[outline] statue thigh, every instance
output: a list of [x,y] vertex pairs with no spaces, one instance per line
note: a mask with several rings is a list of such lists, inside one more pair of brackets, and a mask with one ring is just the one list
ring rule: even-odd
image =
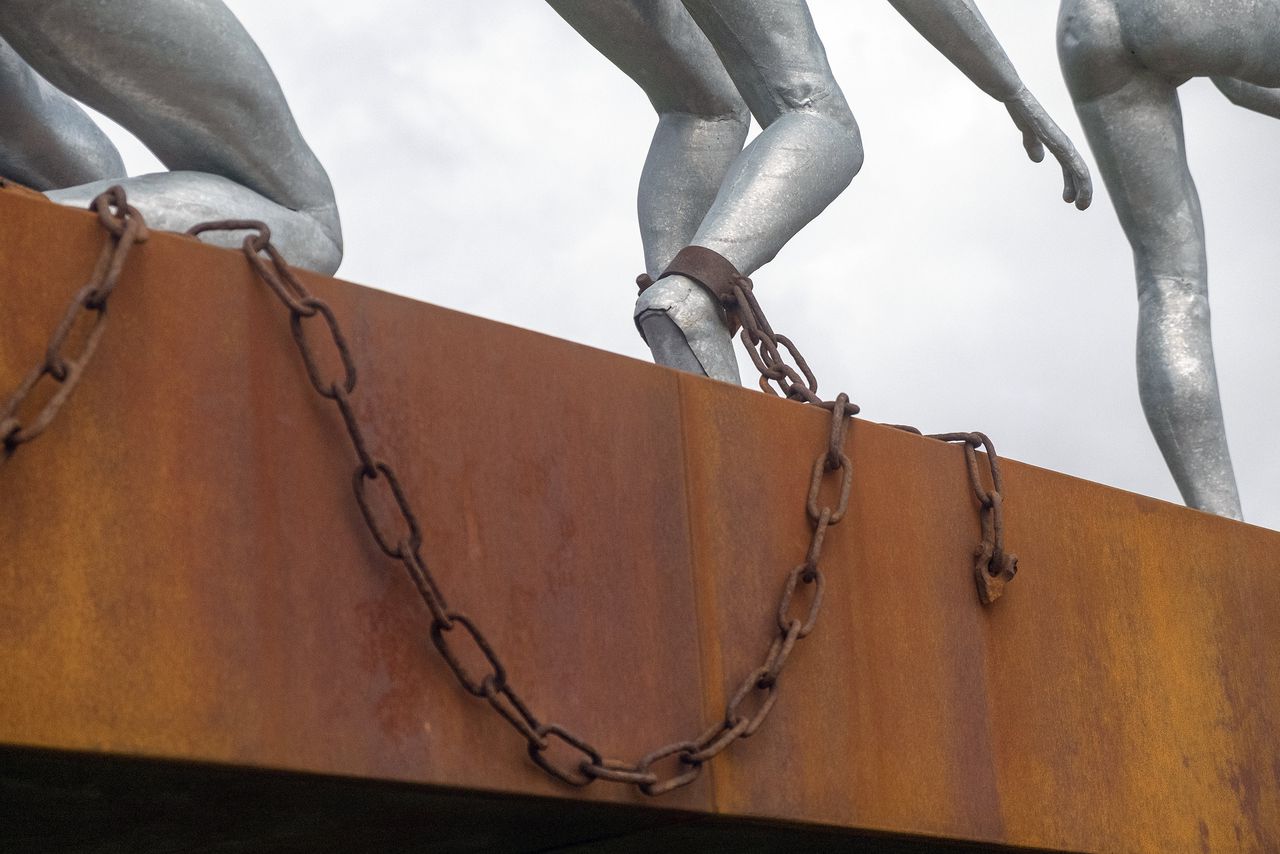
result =
[[586,40],[642,88],[659,116],[640,181],[637,209],[647,272],[656,277],[683,247],[689,244],[714,200],[732,161],[740,152],[749,128],[749,111],[714,50],[679,0],[549,0],[549,4]]
[[758,122],[765,129],[784,114],[801,111],[825,116],[855,131],[856,125],[842,92],[835,79],[805,0],[685,0],[684,5],[715,48]]
[[99,180],[125,176],[124,166],[115,147],[79,105],[41,78],[11,46],[0,39],[0,113],[5,120],[0,132],[0,175],[41,191]]

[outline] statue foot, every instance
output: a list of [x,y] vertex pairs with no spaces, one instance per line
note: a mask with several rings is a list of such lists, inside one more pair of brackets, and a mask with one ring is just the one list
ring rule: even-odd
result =
[[741,384],[732,339],[713,297],[703,288],[684,276],[672,275],[659,280],[642,293],[636,303],[634,317],[638,330],[650,348],[655,363],[734,384]]
[[[44,194],[52,201],[68,206],[83,207],[112,185],[119,184],[125,188],[130,203],[141,212],[152,230],[183,232],[195,224],[211,220],[232,219],[262,220],[270,225],[274,243],[294,265],[332,276],[342,259],[341,229],[334,206],[309,210],[290,209],[220,175],[178,170],[101,181],[49,191]],[[207,234],[202,241],[239,250],[246,231]]]

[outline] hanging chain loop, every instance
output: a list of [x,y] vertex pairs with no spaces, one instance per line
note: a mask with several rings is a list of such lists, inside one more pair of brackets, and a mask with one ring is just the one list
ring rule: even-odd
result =
[[[272,243],[267,225],[251,220],[224,220],[196,225],[187,234],[194,236],[211,231],[247,231],[241,249],[256,273],[289,312],[291,332],[314,391],[336,404],[358,460],[352,479],[355,498],[370,534],[385,555],[401,562],[432,617],[428,635],[464,691],[482,699],[525,740],[531,760],[550,775],[571,786],[585,786],[599,779],[630,785],[653,797],[694,782],[705,764],[734,743],[756,733],[777,703],[780,678],[797,642],[813,632],[823,600],[824,578],[820,566],[826,533],[846,517],[852,492],[853,466],[844,449],[850,418],[860,411],[843,392],[830,402],[817,397],[817,380],[793,341],[774,332],[754,295],[751,280],[735,273],[718,297],[735,324],[741,324],[741,338],[761,375],[760,386],[774,394],[828,410],[831,416],[826,445],[813,463],[805,510],[813,530],[804,560],[787,575],[776,613],[776,632],[762,664],[747,674],[727,702],[723,718],[692,741],[679,741],[658,748],[635,763],[606,758],[585,740],[560,725],[542,723],[511,685],[505,664],[478,625],[467,614],[452,609],[422,555],[421,524],[392,466],[372,455],[350,396],[357,389],[357,369],[342,328],[329,304],[311,294]],[[75,387],[102,338],[109,301],[132,246],[149,238],[145,222],[117,185],[95,199],[91,206],[108,235],[88,283],[77,292],[50,339],[44,355],[0,409],[0,441],[4,458],[45,431]],[[982,540],[975,552],[975,573],[983,603],[994,601],[1017,570],[1017,557],[1005,551],[1002,482],[993,443],[982,433],[951,433],[929,437],[963,444],[971,483],[981,510]],[[326,381],[302,322],[320,315],[343,369],[341,378]],[[365,490],[373,482],[384,483],[403,522],[403,535],[389,536]],[[27,424],[18,418],[18,411],[45,375],[60,386]],[[89,311],[91,325],[75,355],[63,353],[76,321]],[[462,639],[485,661],[487,671],[478,679],[453,644]],[[576,764],[549,756],[554,742],[579,755]],[[984,484],[976,454],[984,450],[991,486]],[[677,769],[663,777],[652,767],[673,760]],[[828,481],[835,487],[835,506],[821,499]],[[794,614],[793,603],[808,601]]]
[[[859,411],[843,394],[833,402],[822,401],[817,395],[817,382],[805,359],[789,339],[775,333],[760,309],[750,278],[736,274],[730,278],[731,288],[721,286],[717,291],[721,304],[741,327],[740,338],[761,375],[760,388],[783,397],[832,409],[833,415],[846,407],[852,415]],[[988,606],[1000,597],[1017,572],[1017,557],[1004,549],[1003,497],[998,458],[992,441],[983,432],[923,434],[916,428],[903,425],[885,425],[940,441],[963,444],[971,486],[979,504],[981,539],[975,550],[974,576],[980,601]],[[852,468],[841,450],[845,419],[833,417],[831,439],[826,457],[815,462],[807,506],[808,514],[816,527],[814,541],[819,545],[828,525],[838,524],[846,512],[852,483]],[[823,472],[844,471],[839,502],[822,522],[818,498]],[[984,451],[992,487],[988,489],[983,482],[977,457],[979,448]],[[785,363],[780,346],[791,355],[794,367]]]
[[[974,552],[975,558],[974,575],[980,599],[983,604],[989,605],[1001,596],[1006,586],[1016,575],[1018,567],[1017,556],[1006,551],[1004,545],[1004,502],[999,461],[992,441],[983,432],[934,434],[928,437],[950,443],[959,443],[963,446],[972,489],[980,506],[981,540]],[[979,449],[984,451],[991,487],[984,485],[977,453]]]
[[[422,527],[392,465],[374,455],[350,396],[357,389],[357,371],[340,323],[327,303],[310,293],[272,244],[267,226],[240,219],[196,225],[191,235],[217,230],[248,232],[241,247],[255,271],[290,314],[291,330],[313,390],[336,404],[358,460],[352,477],[356,501],[371,536],[385,555],[401,562],[432,617],[428,636],[463,690],[483,700],[526,741],[528,755],[539,768],[570,786],[582,786],[601,780],[633,785],[646,795],[656,796],[695,781],[705,763],[738,740],[755,734],[777,703],[780,678],[797,642],[813,631],[822,604],[824,579],[819,567],[826,532],[846,517],[852,492],[853,468],[845,449],[848,426],[858,408],[843,393],[831,402],[816,397],[817,382],[797,348],[785,337],[775,336],[750,293],[750,280],[735,281],[733,293],[748,310],[742,312],[744,340],[757,342],[756,361],[785,396],[825,408],[831,415],[822,450],[814,461],[805,507],[813,530],[803,562],[788,574],[777,609],[777,631],[761,665],[750,671],[729,698],[722,720],[696,738],[659,747],[635,763],[606,758],[582,737],[559,725],[543,723],[515,690],[503,661],[478,624],[465,613],[451,608],[422,555]],[[303,320],[321,316],[344,370],[337,380],[326,379],[302,326]],[[401,518],[398,528],[380,520],[375,506],[394,507]],[[379,485],[391,499],[376,503],[367,492]],[[779,346],[790,355],[798,367],[785,364]],[[484,671],[468,662],[484,662]]]
[[[352,488],[363,519],[379,549],[403,565],[431,616],[428,636],[464,691],[482,699],[526,741],[529,758],[547,773],[571,786],[585,786],[599,779],[635,786],[652,797],[689,784],[699,777],[703,765],[734,743],[757,732],[777,703],[780,678],[797,642],[813,632],[823,600],[824,578],[820,566],[826,533],[846,517],[852,493],[853,467],[844,447],[851,416],[860,411],[843,393],[830,402],[817,397],[817,379],[793,341],[775,333],[760,308],[749,278],[734,274],[719,295],[761,375],[760,386],[774,394],[828,410],[831,416],[826,445],[814,461],[804,508],[813,530],[804,560],[787,575],[776,613],[776,632],[762,664],[747,674],[727,701],[723,718],[692,741],[679,741],[657,748],[634,764],[606,758],[588,742],[560,725],[543,723],[511,685],[504,662],[476,622],[450,606],[422,555],[422,527],[393,467],[372,454],[351,398],[359,376],[339,319],[326,302],[312,295],[273,245],[266,224],[246,220],[226,220],[197,225],[188,232],[192,237],[209,231],[247,231],[241,249],[257,274],[290,314],[290,329],[314,391],[337,406],[357,459]],[[108,236],[88,283],[78,291],[51,338],[44,355],[0,410],[0,438],[5,456],[42,434],[70,395],[102,338],[108,304],[132,245],[145,241],[149,234],[142,216],[128,204],[123,188],[114,187],[91,204]],[[1004,550],[1002,482],[993,444],[982,433],[955,433],[931,437],[964,445],[971,484],[980,506],[983,540],[975,551],[975,572],[983,602],[993,601],[1016,572],[1016,557]],[[302,322],[320,316],[343,369],[340,378],[327,380]],[[366,491],[374,482],[384,485],[402,521],[399,536],[389,535]],[[28,424],[19,419],[17,412],[45,375],[60,386]],[[92,323],[74,356],[63,352],[77,321],[87,311]],[[486,665],[479,677],[454,645],[463,640]],[[550,756],[556,743],[578,755],[575,763]],[[984,449],[991,485],[984,485],[977,456]],[[822,498],[828,481],[834,488],[835,506]],[[677,765],[664,775],[653,769],[657,762]]]

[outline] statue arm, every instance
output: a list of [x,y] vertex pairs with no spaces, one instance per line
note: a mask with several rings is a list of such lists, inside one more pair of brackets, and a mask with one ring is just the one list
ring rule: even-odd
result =
[[1280,118],[1280,88],[1267,88],[1232,78],[1213,77],[1212,80],[1216,87],[1234,104],[1271,117]]
[[999,101],[1006,102],[1017,95],[1023,87],[1020,77],[974,3],[969,0],[889,0],[892,6],[924,37],[984,92]]
[[1022,82],[1016,70],[978,9],[972,0],[888,0],[895,9],[937,49],[983,91],[1004,104],[1016,126],[1022,131],[1024,147],[1033,161],[1041,162],[1046,146],[1062,166],[1064,179],[1063,199],[1083,210],[1091,203],[1092,186],[1088,168],[1070,140],[1056,124]]

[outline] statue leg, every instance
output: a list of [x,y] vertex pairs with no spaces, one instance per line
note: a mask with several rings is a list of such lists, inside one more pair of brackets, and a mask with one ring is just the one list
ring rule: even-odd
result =
[[[578,33],[643,88],[659,117],[639,183],[638,212],[647,273],[656,278],[680,249],[689,244],[712,204],[729,167],[742,148],[749,126],[749,111],[710,44],[678,0],[549,0],[550,4]],[[636,305],[637,326],[660,364],[737,383],[737,366],[730,338],[709,297],[692,283],[663,280],[644,293]]]
[[656,277],[693,236],[715,198],[730,164],[742,148],[750,124],[747,108],[709,43],[678,0],[547,0],[553,9],[609,60],[641,86],[659,116],[642,174],[638,195],[638,211],[647,272]]
[[1241,518],[1241,508],[1226,438],[1211,341],[1204,229],[1198,195],[1187,165],[1181,114],[1175,84],[1137,68],[1119,88],[1108,85],[1104,94],[1091,94],[1088,84],[1098,66],[1072,66],[1070,52],[1063,52],[1063,64],[1076,101],[1076,108],[1121,223],[1133,249],[1139,298],[1137,361],[1140,396],[1147,420],[1187,505],[1231,518]]
[[99,180],[124,177],[126,172],[118,151],[98,126],[75,102],[46,82],[4,41],[0,39],[0,115],[5,116],[5,127],[0,133],[0,174],[34,189],[45,190]]
[[[335,271],[341,259],[341,232],[332,190],[326,173],[301,136],[274,75],[252,39],[220,0],[132,0],[108,4],[92,0],[8,0],[0,5],[0,34],[42,75],[61,90],[116,120],[145,143],[172,172],[123,180],[131,200],[157,229],[183,230],[204,219],[254,218],[268,222],[278,245],[294,263],[327,273]],[[82,205],[115,180],[94,182],[49,193],[55,201]],[[238,246],[238,235],[220,235],[211,239]]]
[[[806,3],[801,0],[684,0],[685,6],[710,41],[763,131],[734,159],[709,211],[690,242],[717,251],[744,274],[750,274],[773,258],[791,237],[820,213],[845,189],[862,166],[863,151],[858,127],[829,66]],[[710,299],[687,307],[689,328],[720,327],[719,309]],[[703,293],[690,280],[675,275],[659,283],[668,288]]]
[[715,201],[692,241],[721,253],[746,275],[772,259],[784,244],[840,194],[862,167],[863,151],[858,127],[832,72],[804,0],[685,0],[685,4],[718,53],[763,131],[734,161]]
[[[734,159],[691,243],[717,251],[746,275],[772,259],[787,241],[823,210],[849,184],[862,165],[863,153],[858,127],[829,66],[806,3],[801,0],[684,0],[684,5],[712,45],[763,131]],[[703,339],[725,340],[726,332],[718,305],[688,278],[672,275],[642,295],[641,301],[665,299],[678,307],[682,329],[702,331]],[[737,381],[736,365],[718,378]],[[690,345],[696,338],[686,330]]]
[[[690,242],[719,252],[746,274],[771,259],[794,234],[827,206],[847,186],[862,164],[862,148],[857,126],[831,71],[804,0],[684,0],[684,5],[720,61],[716,61],[702,39],[692,34],[672,3],[553,1],[553,5],[642,85],[661,114],[670,92],[652,82],[666,71],[692,69],[713,93],[724,89],[724,69],[764,130],[743,152],[736,151],[716,188],[714,199],[689,240],[683,236],[694,213],[705,205],[710,182],[700,184],[698,202],[685,207],[680,229],[665,229],[665,234],[681,236],[651,257],[651,272],[661,268],[673,249]],[[659,362],[701,371],[736,383],[737,371],[717,304],[687,277],[671,276],[645,291],[637,305],[637,319]],[[629,39],[653,37],[656,31],[662,52],[635,50],[631,64],[619,60]],[[658,325],[679,329],[683,337],[664,336],[669,346],[653,346]],[[653,196],[680,197],[684,186],[674,181],[668,186],[655,185]],[[664,150],[651,151],[649,176],[657,176]],[[677,22],[680,27],[665,29],[658,22]],[[596,21],[596,31],[583,25],[588,18]]]

